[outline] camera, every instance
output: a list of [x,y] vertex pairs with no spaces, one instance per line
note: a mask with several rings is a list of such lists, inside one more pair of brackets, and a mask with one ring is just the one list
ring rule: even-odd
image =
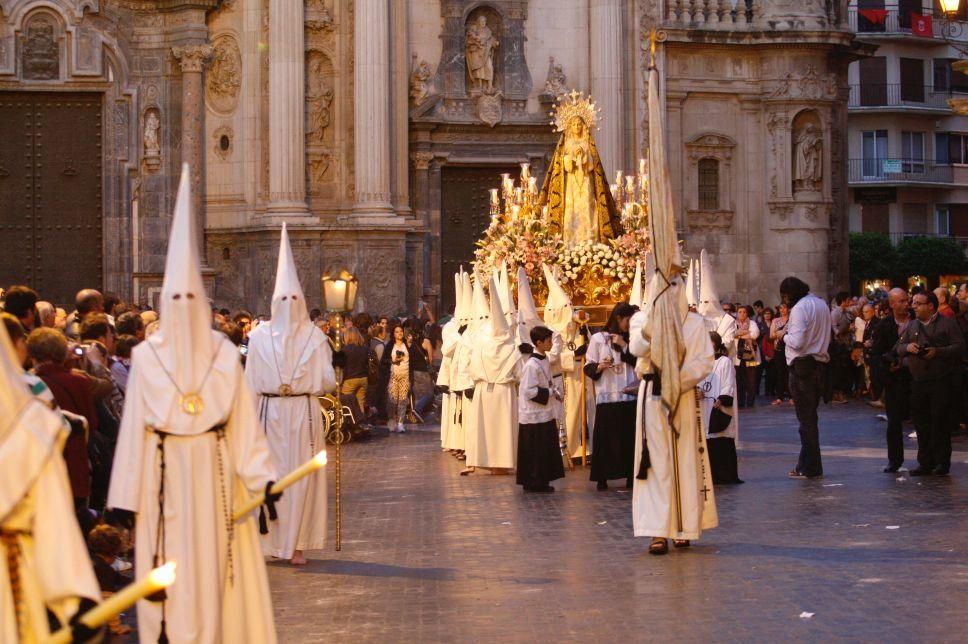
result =
[[80,358],[85,356],[88,349],[92,346],[89,344],[78,344],[73,348],[73,352],[76,357]]
[[922,358],[926,357],[927,354],[930,347],[922,347],[924,346],[920,347],[916,354],[918,358]]
[[247,345],[243,344],[242,343],[239,347],[239,351],[242,356],[247,356],[248,350],[248,349]]

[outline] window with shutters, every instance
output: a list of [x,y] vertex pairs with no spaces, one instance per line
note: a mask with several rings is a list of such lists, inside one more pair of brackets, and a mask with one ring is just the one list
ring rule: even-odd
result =
[[719,210],[719,161],[711,158],[705,158],[698,161],[698,200],[699,210]]

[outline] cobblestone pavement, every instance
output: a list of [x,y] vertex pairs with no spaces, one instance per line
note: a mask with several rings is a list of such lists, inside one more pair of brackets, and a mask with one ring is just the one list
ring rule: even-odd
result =
[[[620,488],[598,493],[579,467],[557,483],[555,495],[524,496],[511,477],[480,474],[460,478],[458,461],[440,451],[437,433],[429,431],[377,437],[345,446],[343,551],[313,551],[305,569],[269,564],[280,642],[319,642],[752,641],[959,641],[964,635],[968,603],[968,439],[957,437],[951,477],[919,479],[885,474],[884,422],[875,418],[879,411],[855,402],[842,407],[820,409],[825,478],[813,482],[787,479],[799,445],[792,407],[747,409],[741,420],[740,473],[746,485],[716,488],[721,527],[706,534],[692,549],[657,558],[646,554],[647,540],[632,538],[630,493]],[[906,465],[915,466],[910,448]]]

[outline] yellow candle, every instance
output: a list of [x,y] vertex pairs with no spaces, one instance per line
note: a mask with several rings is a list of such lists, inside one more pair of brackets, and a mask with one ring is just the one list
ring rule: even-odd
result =
[[529,172],[530,164],[528,163],[521,163],[521,176],[522,180],[527,180],[530,176]]
[[[169,562],[150,572],[144,579],[134,582],[82,615],[79,620],[90,629],[97,629],[141,599],[151,595],[171,585],[175,579],[175,562]],[[54,633],[48,644],[68,644],[73,640],[70,627],[65,627]]]
[[[321,450],[311,459],[295,470],[291,472],[274,484],[270,491],[274,494],[278,494],[300,479],[305,477],[323,467],[327,462],[327,456],[325,450]],[[265,493],[252,498],[235,511],[233,518],[238,521],[244,518],[251,512],[265,502]]]
[[640,158],[639,163],[639,173],[640,175],[644,175],[646,171],[646,161],[644,158]]
[[490,189],[490,200],[492,205],[498,205],[499,203],[498,189]]

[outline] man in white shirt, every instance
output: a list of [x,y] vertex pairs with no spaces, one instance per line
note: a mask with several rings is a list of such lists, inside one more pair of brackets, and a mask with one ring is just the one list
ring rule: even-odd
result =
[[801,449],[796,467],[788,474],[792,478],[816,478],[823,475],[819,442],[818,408],[825,386],[826,368],[830,358],[828,352],[831,336],[830,312],[825,302],[811,293],[808,285],[796,277],[787,277],[780,284],[781,301],[791,308],[790,318],[782,337],[785,343],[791,393],[794,399],[801,441]]

